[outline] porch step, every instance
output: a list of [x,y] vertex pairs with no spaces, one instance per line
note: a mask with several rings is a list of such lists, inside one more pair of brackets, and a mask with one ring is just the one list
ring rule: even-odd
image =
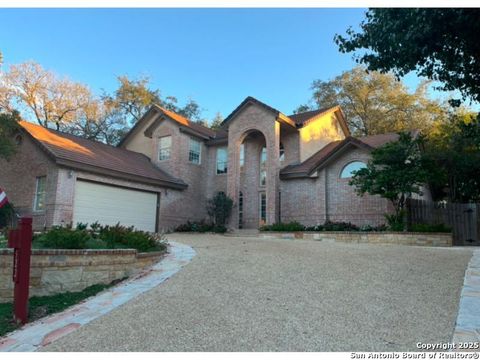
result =
[[259,233],[259,230],[257,229],[236,229],[231,232],[226,233],[225,236],[238,237],[257,237]]

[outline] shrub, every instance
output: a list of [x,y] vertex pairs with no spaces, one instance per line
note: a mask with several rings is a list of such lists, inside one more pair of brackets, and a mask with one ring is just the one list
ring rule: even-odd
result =
[[397,214],[386,214],[384,215],[387,221],[389,230],[394,231],[403,231],[405,228],[405,211],[401,211]]
[[165,235],[161,234],[154,234],[134,229],[134,227],[129,227],[123,226],[118,223],[114,226],[103,226],[97,223],[93,223],[89,230],[88,224],[77,224],[75,229],[67,227],[55,227],[43,234],[34,236],[34,243],[41,248],[70,249],[111,249],[124,248],[135,249],[140,252],[158,251],[162,251],[166,250],[167,246]]
[[35,238],[35,241],[39,243],[43,248],[64,249],[85,249],[88,241],[92,240],[92,238],[88,231],[84,230],[74,230],[70,228],[66,227],[53,227],[51,230]]
[[349,222],[337,222],[327,221],[322,227],[322,231],[359,231],[359,227]]
[[294,221],[293,222],[285,223],[275,223],[271,225],[265,225],[261,227],[260,228],[261,231],[304,231],[306,227],[298,222]]
[[214,232],[217,233],[222,233],[222,234],[226,232],[227,232],[227,228],[225,226],[221,225],[216,225],[213,229]]
[[12,220],[15,215],[14,208],[12,204],[11,203],[7,203],[7,204],[0,208],[0,229],[5,227],[9,227],[11,224]]
[[444,233],[442,232],[448,233],[452,231],[452,229],[444,224],[442,223],[440,224],[414,224],[412,225],[410,230],[413,232],[439,232]]
[[[213,224],[207,223],[203,220],[199,222],[193,222],[187,221],[187,223],[179,225],[175,230],[177,232],[198,232],[203,233],[208,232],[215,231],[215,227],[218,227],[220,229],[224,228],[226,226],[220,225],[214,226]],[[215,232],[219,232],[221,231],[217,231]]]

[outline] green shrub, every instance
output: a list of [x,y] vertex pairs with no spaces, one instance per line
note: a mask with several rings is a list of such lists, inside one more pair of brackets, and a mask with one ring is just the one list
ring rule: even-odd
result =
[[275,223],[271,225],[265,225],[261,227],[260,228],[261,231],[283,231],[287,232],[296,231],[304,231],[306,227],[298,222],[294,221],[293,222],[285,223]]
[[8,227],[12,226],[11,225],[12,220],[15,215],[14,208],[12,204],[11,203],[7,203],[7,204],[0,208],[0,229]]
[[394,231],[403,231],[405,228],[405,211],[400,211],[399,214],[386,214],[384,215],[387,221],[389,230]]
[[349,222],[338,222],[326,221],[322,228],[322,231],[359,231],[359,227]]
[[162,234],[154,234],[134,229],[134,227],[128,227],[120,225],[119,223],[114,226],[103,226],[95,222],[89,229],[87,224],[77,224],[76,228],[72,229],[68,227],[55,227],[45,233],[34,236],[34,246],[42,248],[69,249],[117,249],[122,248],[135,249],[140,252],[159,251],[163,251],[167,249],[166,237]]
[[74,230],[70,228],[66,227],[53,227],[50,231],[35,237],[35,241],[43,248],[62,249],[85,249],[87,242],[91,240],[92,238],[88,231],[84,230]]
[[411,227],[410,231],[415,232],[436,232],[445,233],[449,233],[453,230],[451,228],[442,223],[440,224],[413,224]]
[[221,225],[216,225],[215,227],[214,225],[213,231],[216,233],[222,233],[222,234],[227,232],[227,228],[225,226]]
[[[213,224],[207,223],[204,221],[197,222],[193,222],[187,221],[187,223],[179,225],[175,230],[177,232],[198,232],[202,233],[215,231],[215,227]],[[220,229],[224,227],[223,225],[218,225],[216,226]]]

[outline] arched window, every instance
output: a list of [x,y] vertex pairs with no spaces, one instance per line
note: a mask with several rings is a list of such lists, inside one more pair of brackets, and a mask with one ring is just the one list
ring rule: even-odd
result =
[[280,162],[284,161],[285,159],[285,151],[284,146],[281,142],[280,145],[279,154],[279,158]]
[[353,172],[361,169],[366,167],[366,163],[359,161],[355,161],[348,163],[342,170],[340,176],[340,178],[350,178],[353,176]]

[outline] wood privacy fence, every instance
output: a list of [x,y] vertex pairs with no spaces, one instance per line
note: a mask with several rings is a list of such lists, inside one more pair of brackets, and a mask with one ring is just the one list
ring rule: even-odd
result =
[[444,224],[452,228],[453,236],[453,245],[480,245],[480,204],[470,203],[456,203],[434,202],[416,199],[409,199],[407,203],[407,217],[408,225],[419,224]]

